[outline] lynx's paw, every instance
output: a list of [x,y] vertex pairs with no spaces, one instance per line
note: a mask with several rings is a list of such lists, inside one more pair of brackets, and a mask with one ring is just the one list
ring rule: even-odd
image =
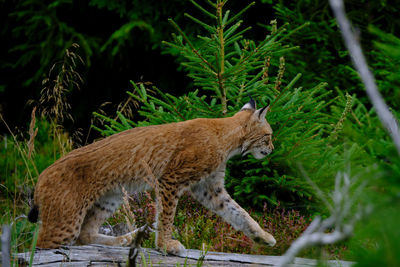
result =
[[118,245],[123,246],[129,246],[132,242],[136,234],[135,235],[135,231],[128,233],[124,235],[120,236],[117,237]]
[[259,235],[254,238],[254,241],[258,243],[263,243],[268,245],[272,247],[276,244],[276,241],[274,237],[270,234],[264,231],[262,231]]
[[181,256],[186,256],[186,250],[184,246],[177,240],[169,240],[162,246],[158,246],[158,248],[161,252],[165,253],[170,254]]
[[132,231],[124,235],[120,236],[117,237],[118,241],[120,246],[130,246],[135,239],[138,238],[138,233],[142,232],[143,234],[144,232],[144,237],[142,234],[141,239],[142,239],[147,236],[148,236],[149,233],[153,231],[151,228],[146,225],[143,226]]

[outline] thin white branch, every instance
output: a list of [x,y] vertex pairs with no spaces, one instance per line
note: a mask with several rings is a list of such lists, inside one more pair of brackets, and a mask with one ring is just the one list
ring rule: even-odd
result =
[[3,225],[2,230],[1,240],[2,256],[2,266],[5,267],[9,267],[11,263],[10,253],[11,233],[11,227],[8,225]]
[[[359,207],[356,213],[352,213],[352,208],[358,195],[351,195],[349,190],[352,182],[354,182],[347,173],[338,172],[335,183],[335,188],[331,196],[331,200],[324,199],[325,203],[333,202],[333,203],[330,217],[322,221],[320,217],[316,217],[300,237],[294,241],[286,252],[281,258],[278,266],[285,267],[292,263],[298,253],[304,249],[318,245],[326,245],[335,243],[349,238],[353,233],[355,223],[360,219],[363,212],[363,208]],[[331,229],[334,229],[329,233],[325,232]],[[359,186],[363,187],[363,183]]]
[[281,258],[280,262],[277,265],[281,267],[285,267],[292,263],[295,258],[303,249],[318,245],[324,245],[333,244],[340,241],[344,240],[351,236],[353,232],[353,227],[350,225],[345,225],[342,230],[336,230],[331,233],[325,233],[320,231],[306,234],[306,232],[302,235],[292,243],[290,247]]
[[369,69],[361,48],[351,29],[351,25],[346,16],[344,9],[344,5],[342,0],[329,0],[332,9],[339,25],[345,45],[349,51],[352,61],[355,66],[366,89],[367,94],[375,109],[383,125],[387,130],[395,144],[398,152],[400,155],[400,134],[398,122],[389,109],[378,90],[374,77]]

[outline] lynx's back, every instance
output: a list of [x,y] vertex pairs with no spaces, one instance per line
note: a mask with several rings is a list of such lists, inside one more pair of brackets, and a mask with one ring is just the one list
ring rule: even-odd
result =
[[[149,165],[153,174],[157,177],[161,177],[166,168],[179,168],[183,166],[202,169],[211,168],[224,159],[224,147],[220,144],[222,137],[222,127],[216,123],[217,119],[196,119],[189,121],[160,125],[135,128],[116,134],[94,143],[74,150],[43,171],[39,178],[37,187],[45,186],[50,182],[60,185],[73,186],[87,193],[92,188],[81,188],[86,186],[92,187],[97,185],[108,188],[110,183],[123,182],[127,179],[139,178],[146,173],[143,167],[143,162]],[[39,191],[34,197],[41,197]],[[35,199],[36,203],[40,204],[40,199]],[[53,194],[55,188],[51,187]]]

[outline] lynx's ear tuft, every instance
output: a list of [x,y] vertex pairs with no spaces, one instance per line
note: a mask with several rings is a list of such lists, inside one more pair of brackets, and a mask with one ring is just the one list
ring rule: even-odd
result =
[[250,96],[250,101],[243,106],[240,111],[248,109],[251,109],[255,110],[256,108],[256,104],[254,100],[254,98],[253,100]]
[[258,119],[261,119],[259,120],[265,119],[266,113],[270,110],[270,106],[268,106],[270,105],[266,106],[256,111],[254,115],[258,117]]

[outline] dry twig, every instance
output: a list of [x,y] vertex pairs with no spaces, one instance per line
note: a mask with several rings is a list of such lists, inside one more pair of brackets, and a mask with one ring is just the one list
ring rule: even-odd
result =
[[[335,183],[335,189],[330,199],[333,203],[328,205],[331,215],[327,219],[323,220],[319,217],[313,220],[312,222],[302,235],[292,243],[290,247],[281,258],[278,266],[283,267],[287,266],[292,263],[295,257],[304,249],[318,245],[324,245],[333,244],[351,237],[353,233],[355,223],[360,220],[363,214],[370,212],[370,207],[364,208],[358,207],[354,213],[353,209],[360,193],[367,183],[361,183],[357,188],[354,193],[350,193],[351,180],[348,173],[344,172],[344,173],[339,172],[336,176]],[[322,191],[316,188],[317,194],[325,203],[329,203],[328,199]],[[334,229],[330,232],[326,232],[332,229]],[[307,175],[305,176],[309,179]]]

